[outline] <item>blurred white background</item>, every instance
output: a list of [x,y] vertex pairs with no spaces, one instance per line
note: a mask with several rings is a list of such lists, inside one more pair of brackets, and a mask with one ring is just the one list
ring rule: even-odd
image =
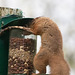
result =
[[[71,74],[69,75],[75,75],[75,0],[0,0],[0,7],[4,7],[17,8],[21,9],[23,11],[23,15],[27,18],[27,17],[32,18],[38,17],[41,16],[49,17],[51,19],[55,22],[56,22],[61,31],[63,39],[63,49],[65,57],[65,58],[69,64],[71,69]],[[38,35],[38,40],[37,44],[38,42],[38,47],[37,49],[39,50],[41,43],[40,45],[40,41],[41,41],[39,36]],[[49,67],[47,70],[48,70],[47,73],[49,73],[49,69],[48,71]]]

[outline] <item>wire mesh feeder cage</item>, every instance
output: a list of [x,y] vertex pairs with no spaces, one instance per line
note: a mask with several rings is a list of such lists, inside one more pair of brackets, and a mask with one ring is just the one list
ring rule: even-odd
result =
[[0,7],[0,18],[12,15],[15,15],[22,16],[22,11],[19,9],[15,9],[4,7]]

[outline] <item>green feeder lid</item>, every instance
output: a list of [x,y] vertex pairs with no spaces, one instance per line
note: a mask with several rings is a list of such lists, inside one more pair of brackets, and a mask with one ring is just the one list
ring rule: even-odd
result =
[[3,29],[9,26],[19,26],[28,27],[30,23],[33,19],[34,18],[19,18],[12,20],[8,23],[3,26],[2,29]]

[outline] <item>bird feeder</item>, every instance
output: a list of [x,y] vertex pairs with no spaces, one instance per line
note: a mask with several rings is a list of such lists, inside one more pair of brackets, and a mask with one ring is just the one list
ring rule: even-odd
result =
[[[3,14],[0,14],[1,18],[0,19],[0,75],[23,75],[27,74],[28,75],[35,71],[33,65],[33,59],[36,52],[36,36],[31,33],[33,32],[29,32],[31,31],[26,28],[27,27],[28,27],[30,22],[34,19],[32,18],[22,18],[22,16],[21,15],[16,15],[12,14],[12,15],[10,14],[9,16],[5,16],[7,14],[4,15],[5,17],[4,16],[3,18]],[[0,11],[5,9],[3,8],[5,7],[1,8],[0,7]],[[7,9],[11,10],[8,8],[6,8],[7,11]],[[12,11],[14,14],[13,8]],[[19,14],[19,12],[17,13]]]

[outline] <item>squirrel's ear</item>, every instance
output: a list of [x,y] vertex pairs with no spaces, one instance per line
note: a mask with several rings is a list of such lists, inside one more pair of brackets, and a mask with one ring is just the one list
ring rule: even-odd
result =
[[39,19],[41,17],[35,17],[37,18],[33,18],[35,19]]

